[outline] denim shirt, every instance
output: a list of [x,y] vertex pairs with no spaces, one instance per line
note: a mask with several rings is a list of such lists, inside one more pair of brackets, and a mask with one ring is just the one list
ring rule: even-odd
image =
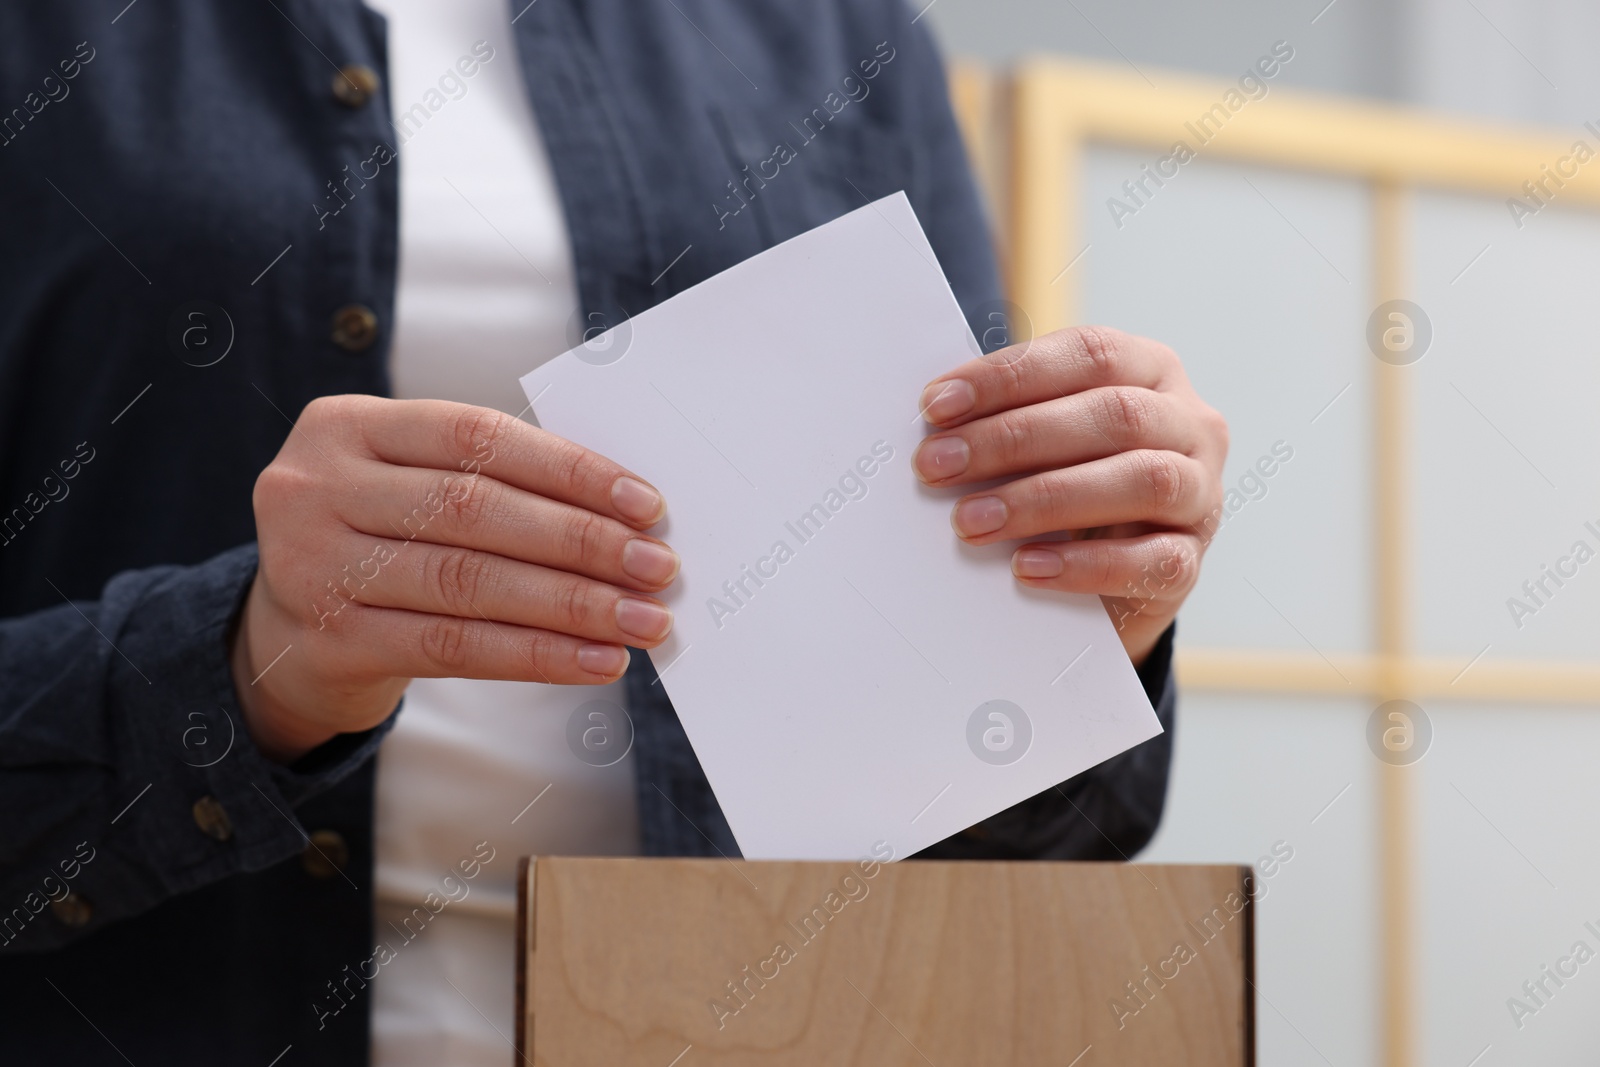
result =
[[[336,739],[289,768],[265,761],[243,730],[227,655],[228,636],[256,567],[251,487],[311,398],[345,392],[383,394],[395,292],[401,137],[430,115],[386,100],[385,19],[353,0],[57,0],[0,7],[0,746],[0,1062],[354,1064],[367,1061],[368,992],[345,981],[342,1011],[325,1010],[347,967],[372,955],[373,755],[388,727]],[[553,163],[572,243],[584,328],[614,324],[776,243],[879,197],[904,188],[969,319],[1001,294],[990,244],[930,35],[899,0],[513,0],[516,54]],[[927,851],[940,857],[1125,858],[1146,843],[1160,819],[1170,755],[1170,732]],[[649,854],[737,855],[736,843],[645,655],[628,673],[643,844]],[[1140,675],[1169,731],[1173,713],[1169,630]]]

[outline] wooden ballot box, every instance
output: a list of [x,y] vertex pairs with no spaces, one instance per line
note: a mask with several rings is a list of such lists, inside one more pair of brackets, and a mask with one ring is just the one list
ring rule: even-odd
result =
[[1016,1067],[1238,1067],[1253,1064],[1253,910],[1244,867],[1018,862],[801,863],[712,860],[543,858],[524,862],[519,893],[516,1064],[537,1067],[815,1067],[823,1065]]

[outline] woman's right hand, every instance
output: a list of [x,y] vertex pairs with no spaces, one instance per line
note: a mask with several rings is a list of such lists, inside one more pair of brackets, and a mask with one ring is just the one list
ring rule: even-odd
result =
[[654,596],[677,576],[678,558],[663,542],[641,533],[663,517],[666,505],[656,490],[614,462],[501,412],[449,402],[351,395],[316,399],[306,407],[278,455],[257,479],[253,499],[261,561],[232,640],[232,672],[248,730],[267,758],[288,763],[338,734],[368,730],[388,717],[412,677],[459,677],[599,685],[620,678],[629,662],[625,644],[654,648],[671,630],[671,612]]

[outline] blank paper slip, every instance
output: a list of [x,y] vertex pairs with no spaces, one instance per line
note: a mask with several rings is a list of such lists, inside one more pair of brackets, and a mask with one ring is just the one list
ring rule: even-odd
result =
[[537,369],[521,379],[542,426],[634,469],[665,493],[669,516],[655,531],[683,557],[680,577],[664,598],[677,615],[672,637],[650,654],[746,858],[855,860],[888,846],[902,858],[1160,733],[1158,721],[1099,599],[1023,589],[1009,572],[1013,544],[967,547],[952,532],[948,516],[962,489],[927,489],[916,478],[909,459],[928,429],[916,407],[924,384],[974,356],[977,346],[906,197],[897,193],[759,254]]

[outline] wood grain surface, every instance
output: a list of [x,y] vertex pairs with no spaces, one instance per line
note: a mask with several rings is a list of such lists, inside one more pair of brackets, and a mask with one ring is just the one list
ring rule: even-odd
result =
[[817,1067],[823,1065],[986,1067],[990,1065],[1236,1067],[1252,1064],[1252,913],[1242,867],[1053,863],[786,863],[701,860],[541,858],[532,863],[520,903],[517,1063],[537,1067]]

